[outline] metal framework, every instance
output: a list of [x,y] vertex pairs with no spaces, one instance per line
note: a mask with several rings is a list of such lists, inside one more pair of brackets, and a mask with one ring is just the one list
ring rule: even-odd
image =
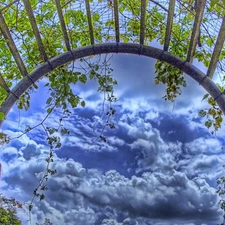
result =
[[[225,17],[222,18],[221,26],[217,36],[208,70],[206,74],[195,67],[192,63],[195,57],[196,46],[200,38],[201,26],[205,26],[204,21],[204,12],[207,0],[196,0],[193,14],[194,18],[188,49],[186,53],[186,60],[183,60],[169,52],[173,28],[174,19],[176,15],[176,6],[183,3],[179,0],[169,0],[167,6],[153,0],[142,0],[141,4],[139,17],[135,16],[135,20],[139,19],[139,41],[136,43],[121,43],[122,29],[127,29],[122,26],[121,14],[119,10],[119,0],[113,0],[107,1],[108,7],[112,9],[112,13],[114,25],[114,41],[110,38],[110,43],[96,44],[93,20],[94,13],[91,8],[91,2],[88,0],[82,0],[87,21],[89,38],[91,45],[76,49],[72,49],[71,41],[68,28],[68,24],[66,24],[64,15],[66,11],[63,10],[64,7],[72,2],[72,0],[67,2],[62,6],[60,0],[55,0],[56,13],[58,17],[58,22],[60,26],[63,40],[67,51],[59,55],[49,59],[46,52],[46,47],[43,43],[43,37],[38,26],[36,15],[33,10],[30,0],[23,0],[24,8],[26,11],[43,63],[30,73],[28,73],[27,65],[25,64],[16,44],[12,33],[8,26],[4,16],[4,11],[8,9],[19,1],[16,0],[1,8],[0,9],[0,33],[4,39],[13,58],[22,76],[20,82],[12,89],[9,88],[1,73],[0,74],[0,85],[7,91],[8,95],[5,101],[1,106],[0,111],[7,115],[11,108],[22,94],[35,82],[51,71],[60,66],[73,60],[92,55],[107,53],[129,53],[148,56],[168,63],[180,69],[185,73],[189,75],[205,88],[208,93],[214,98],[225,115],[225,96],[211,79],[213,76],[222,51],[224,47],[225,35]],[[154,4],[167,14],[167,18],[165,22],[166,26],[163,48],[161,49],[148,46],[148,41],[145,40],[146,30],[149,26],[146,22],[146,18],[148,14],[148,4]]]

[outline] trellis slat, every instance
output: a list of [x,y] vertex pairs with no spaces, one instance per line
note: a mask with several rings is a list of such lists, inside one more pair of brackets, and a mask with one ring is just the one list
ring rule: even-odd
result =
[[60,2],[60,0],[55,0],[56,5],[57,9],[57,11],[59,18],[61,27],[63,34],[64,39],[67,50],[70,51],[71,49],[68,35],[64,19],[62,9]]
[[0,11],[0,29],[4,38],[7,42],[7,44],[14,59],[22,75],[22,76],[26,76],[28,74],[26,68],[24,64],[17,48],[13,39],[11,35],[8,27],[5,21],[4,17]]
[[196,46],[200,37],[200,29],[203,17],[204,9],[205,9],[206,1],[204,0],[196,0],[195,3],[195,18],[193,27],[192,32],[189,48],[187,57],[187,61],[191,63],[192,63],[194,57],[194,53],[196,48]]
[[146,0],[142,0],[141,3],[141,13],[140,28],[140,44],[143,45],[144,43],[145,29],[145,25],[146,9]]
[[117,43],[120,42],[120,38],[119,25],[119,20],[118,5],[118,0],[114,0],[114,12],[115,26],[116,37],[116,41]]
[[25,8],[29,18],[29,20],[33,30],[37,43],[41,56],[44,61],[48,61],[48,58],[46,53],[45,50],[44,46],[42,42],[39,30],[35,19],[31,5],[29,1],[30,0],[23,0]]
[[224,15],[223,19],[220,29],[217,39],[216,43],[211,59],[209,67],[207,73],[207,75],[211,78],[213,77],[219,57],[223,47],[225,39],[225,17]]
[[172,29],[173,20],[175,7],[176,0],[170,0],[169,5],[169,9],[167,18],[167,22],[166,31],[164,45],[164,51],[168,51],[169,47],[169,45]]
[[86,9],[87,15],[88,20],[89,32],[90,37],[91,45],[94,45],[94,35],[93,30],[92,19],[91,15],[90,6],[89,0],[85,0]]

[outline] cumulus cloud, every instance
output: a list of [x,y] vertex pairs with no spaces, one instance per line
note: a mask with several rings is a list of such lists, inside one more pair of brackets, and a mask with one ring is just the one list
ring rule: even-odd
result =
[[[142,219],[148,221],[154,221],[158,219],[187,221],[194,221],[198,220],[204,222],[203,220],[214,221],[222,215],[218,208],[218,197],[215,192],[215,189],[209,186],[205,179],[195,177],[194,179],[188,178],[185,174],[174,169],[171,169],[166,172],[146,172],[139,176],[134,176],[128,178],[113,170],[104,173],[95,169],[86,169],[80,164],[71,159],[61,159],[56,157],[52,167],[57,170],[57,174],[49,179],[48,186],[49,190],[46,193],[46,199],[40,202],[33,211],[34,217],[37,221],[42,221],[44,217],[51,218],[56,222],[61,220],[61,223],[72,224],[74,220],[78,224],[95,224],[95,221],[99,220],[99,216],[103,214],[102,223],[105,224],[138,224],[137,219],[126,219],[130,216]],[[10,190],[11,194],[15,194],[21,199],[28,201],[29,198],[37,183],[39,178],[45,167],[42,154],[38,157],[33,157],[23,154],[18,157],[17,162],[9,169],[7,174],[3,176],[4,184],[2,187],[5,191]],[[155,132],[145,132],[144,129],[141,137],[150,138]],[[194,160],[192,167],[196,170],[204,166]],[[34,153],[38,152],[38,145],[32,142],[33,150]],[[107,213],[104,209],[108,207],[112,209],[114,213]],[[114,215],[115,219],[107,218],[107,215]],[[25,146],[21,148],[22,153],[28,145],[24,143]],[[163,144],[162,140],[158,136],[158,143]],[[142,157],[144,161],[150,155],[146,155]],[[116,221],[122,216],[123,220],[117,223]],[[148,148],[143,143],[141,141],[143,148]],[[149,151],[156,146],[153,145]],[[215,162],[216,158],[211,159]],[[135,134],[134,130],[131,134]]]
[[[64,122],[65,127],[71,129],[71,134],[67,136],[61,136],[63,147],[56,152],[52,168],[57,170],[56,174],[47,181],[48,188],[44,201],[37,201],[32,212],[33,222],[43,222],[45,217],[50,218],[54,224],[100,225],[176,225],[183,225],[214,224],[219,223],[223,213],[219,210],[219,198],[216,193],[215,179],[223,174],[222,166],[224,159],[221,149],[222,140],[210,135],[195,114],[201,107],[196,99],[197,95],[200,101],[202,92],[192,80],[188,81],[192,89],[184,90],[183,97],[177,99],[174,105],[161,99],[164,94],[164,87],[152,85],[154,72],[152,61],[143,57],[133,63],[132,57],[123,55],[115,59],[114,63],[119,64],[119,71],[114,70],[119,83],[115,91],[119,94],[120,100],[115,106],[118,110],[114,119],[116,123],[116,129],[112,130],[106,129],[104,134],[108,137],[106,143],[99,141],[92,145],[93,138],[98,136],[104,123],[101,119],[102,100],[99,95],[94,96],[95,88],[90,82],[86,93],[80,86],[77,91],[82,94],[87,101],[87,108],[74,110],[70,118]],[[0,184],[1,191],[9,197],[13,196],[22,201],[29,201],[36,186],[46,166],[45,158],[48,152],[42,129],[37,130],[12,141],[1,150],[0,155],[3,167],[3,178]],[[36,125],[43,114],[35,111],[29,121],[22,113],[19,126],[13,121],[5,123],[9,128],[18,132],[6,131],[12,136],[18,136],[25,128],[28,122],[32,125]],[[149,73],[146,81],[146,73],[131,74],[128,80],[124,73],[128,67],[135,72],[140,67]],[[58,126],[57,118],[53,115],[48,121],[46,125]],[[25,222],[28,216],[20,212],[21,217]],[[125,57],[128,63],[124,64]]]

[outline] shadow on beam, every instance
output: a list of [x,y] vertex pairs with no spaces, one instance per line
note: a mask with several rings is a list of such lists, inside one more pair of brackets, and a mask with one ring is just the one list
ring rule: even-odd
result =
[[[105,44],[102,44],[79,48],[78,49],[69,51],[51,59],[32,71],[29,75],[25,77],[16,85],[8,96],[0,109],[6,116],[17,100],[17,97],[20,97],[33,83],[37,81],[51,71],[60,66],[64,64],[83,57],[107,53],[127,53],[146,56],[149,57],[166,62],[180,69],[185,73],[193,78],[197,82],[214,98],[225,116],[225,96],[211,79],[205,74],[197,68],[188,62],[184,61],[177,57],[167,52],[157,48],[136,44],[126,43],[109,43]],[[2,125],[3,121],[0,121],[0,126]]]

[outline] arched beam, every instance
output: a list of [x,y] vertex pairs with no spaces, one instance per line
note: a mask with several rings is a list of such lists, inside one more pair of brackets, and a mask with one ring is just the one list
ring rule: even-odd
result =
[[[17,100],[17,97],[20,97],[33,83],[37,81],[51,71],[56,68],[62,65],[77,59],[88,56],[93,55],[108,53],[127,53],[141,55],[149,57],[166,62],[180,69],[185,73],[190,76],[204,88],[216,101],[219,106],[225,115],[225,96],[216,85],[209,77],[196,67],[190,63],[182,60],[176,56],[171,54],[170,53],[154,47],[139,45],[140,44],[122,43],[105,43],[107,44],[102,44],[79,48],[74,50],[69,51],[53,58],[41,65],[30,73],[29,76],[24,77],[13,89],[9,94],[5,101],[0,109],[6,116],[10,110]],[[3,121],[0,121],[0,126],[2,125]]]

